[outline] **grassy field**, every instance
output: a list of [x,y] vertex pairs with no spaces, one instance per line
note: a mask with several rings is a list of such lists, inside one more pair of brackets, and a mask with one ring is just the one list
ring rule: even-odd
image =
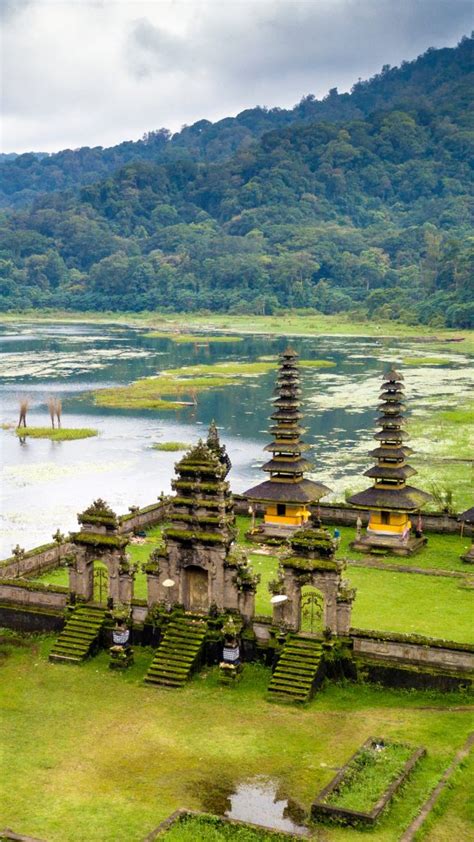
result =
[[[374,837],[379,842],[396,842],[467,737],[472,718],[463,695],[440,695],[385,690],[365,685],[327,685],[305,709],[269,704],[264,697],[271,673],[265,667],[246,665],[242,682],[232,689],[220,686],[215,668],[200,673],[180,692],[146,687],[142,680],[151,659],[151,651],[137,650],[136,664],[125,674],[109,671],[106,652],[80,666],[51,665],[46,659],[54,637],[30,637],[19,646],[2,644],[0,703],[2,734],[2,767],[9,772],[0,781],[0,825],[53,842],[138,842],[177,808],[205,809],[217,786],[230,794],[238,783],[260,776],[276,781],[282,798],[291,798],[307,811],[316,794],[369,735],[426,747],[429,753],[414,772],[402,795],[383,817]],[[368,836],[362,831],[334,827],[323,830],[327,842],[355,842]],[[456,842],[471,842],[473,829],[464,810],[456,824]],[[438,842],[452,842],[449,824]],[[456,786],[467,786],[466,775],[461,771]]]
[[474,780],[474,753],[471,752],[470,756],[461,764],[452,777],[425,823],[415,837],[415,842],[446,842],[450,840],[461,840],[474,838],[474,799],[467,797]]
[[156,312],[128,313],[104,312],[77,312],[53,310],[32,310],[21,312],[0,313],[0,322],[4,323],[33,321],[38,322],[84,322],[114,324],[136,327],[149,327],[160,333],[179,331],[211,331],[213,336],[218,331],[229,331],[237,335],[243,333],[281,335],[345,335],[379,337],[409,337],[423,341],[425,349],[429,349],[428,339],[435,345],[446,341],[461,340],[455,347],[460,350],[474,349],[474,331],[437,329],[421,325],[410,326],[400,322],[379,320],[375,321],[361,320],[350,314],[325,315],[313,312],[297,311],[284,311],[272,316],[185,313],[163,314]]
[[349,575],[350,583],[357,588],[357,595],[353,605],[352,626],[359,628],[405,633],[415,633],[458,642],[474,642],[473,615],[474,601],[472,588],[467,588],[462,580],[413,574],[398,573],[368,568],[350,568]]

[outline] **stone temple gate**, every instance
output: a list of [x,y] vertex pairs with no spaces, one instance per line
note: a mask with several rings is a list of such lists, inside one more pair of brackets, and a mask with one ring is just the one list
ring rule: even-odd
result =
[[148,579],[148,603],[150,608],[157,604],[181,604],[188,613],[206,614],[213,610],[220,612],[228,610],[238,612],[246,620],[253,619],[255,594],[258,577],[254,576],[244,553],[234,546],[236,536],[234,506],[226,476],[230,468],[230,462],[224,448],[219,441],[215,429],[212,424],[207,443],[201,441],[178,462],[175,469],[177,475],[172,484],[175,494],[171,501],[170,524],[164,531],[164,546],[152,553],[147,569]]
[[99,560],[105,564],[108,574],[107,598],[115,603],[130,604],[133,596],[133,587],[135,568],[129,561],[126,551],[129,539],[118,532],[118,520],[115,514],[103,500],[98,499],[82,513],[77,516],[81,528],[79,532],[71,533],[70,540],[74,548],[66,560],[69,567],[69,589],[71,594],[87,602],[94,599],[94,562]]
[[278,577],[272,584],[273,593],[284,595],[287,599],[274,605],[273,621],[275,625],[283,625],[287,630],[300,631],[302,623],[302,588],[308,585],[319,590],[323,597],[323,625],[334,635],[347,635],[350,629],[352,603],[355,596],[355,590],[349,587],[343,578],[344,562],[334,558],[336,546],[328,531],[312,520],[309,524],[296,532],[289,541],[290,547],[281,557]]

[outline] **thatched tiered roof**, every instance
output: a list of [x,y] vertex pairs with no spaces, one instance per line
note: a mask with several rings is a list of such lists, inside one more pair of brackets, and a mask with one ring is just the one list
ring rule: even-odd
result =
[[274,403],[275,409],[271,416],[271,420],[276,422],[269,428],[275,439],[264,449],[272,453],[272,458],[263,465],[263,470],[271,475],[269,479],[246,491],[246,496],[250,499],[266,502],[310,503],[317,501],[331,491],[325,485],[305,479],[303,474],[311,465],[302,455],[309,447],[299,438],[305,430],[298,424],[302,417],[300,378],[297,353],[290,347],[280,355],[279,371],[276,383]]
[[405,408],[403,382],[403,376],[392,368],[384,376],[380,398],[381,402],[378,407],[380,414],[376,423],[382,428],[373,436],[380,445],[368,454],[377,458],[377,464],[363,474],[375,480],[373,487],[352,496],[348,501],[354,506],[367,509],[391,509],[401,511],[414,511],[420,509],[430,497],[426,492],[406,484],[406,480],[418,472],[407,463],[406,459],[413,451],[403,443],[410,437],[403,428],[406,423],[404,415]]

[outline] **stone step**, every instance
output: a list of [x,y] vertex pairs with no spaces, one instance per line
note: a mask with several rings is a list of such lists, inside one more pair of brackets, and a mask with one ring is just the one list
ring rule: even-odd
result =
[[320,642],[292,637],[288,639],[284,646],[279,660],[273,673],[268,690],[269,698],[276,701],[304,703],[310,699],[313,691],[314,684],[320,664],[323,651]]
[[145,677],[147,683],[168,687],[182,687],[191,674],[192,670],[203,644],[207,627],[203,624],[194,622],[184,618],[178,621],[172,621],[167,628],[163,638],[156,652],[153,660]]
[[153,679],[153,677],[146,676],[144,680],[146,683],[160,687],[177,688],[183,687],[185,685],[185,681],[177,681],[170,679],[165,678]]
[[50,661],[55,662],[59,662],[61,661],[75,663],[80,663],[82,659],[77,657],[71,656],[70,655],[51,652],[49,657]]
[[105,608],[85,606],[79,606],[73,613],[53,646],[49,657],[51,661],[61,662],[79,663],[90,655],[94,644],[98,642],[99,633],[105,618]]
[[304,659],[302,658],[294,658],[286,654],[279,659],[278,664],[282,666],[286,665],[310,670],[314,668],[315,665],[319,663],[320,658],[315,659],[313,658]]
[[307,696],[308,688],[299,688],[282,684],[272,684],[270,688],[269,687],[269,692],[275,692],[284,695],[289,695],[293,697],[299,696],[306,698]]

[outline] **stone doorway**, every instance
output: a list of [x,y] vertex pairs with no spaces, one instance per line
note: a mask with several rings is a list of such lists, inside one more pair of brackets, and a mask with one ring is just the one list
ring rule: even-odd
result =
[[186,568],[186,606],[187,610],[198,612],[207,612],[209,608],[208,579],[208,572],[204,569],[196,565],[192,565]]
[[109,574],[107,566],[105,563],[96,560],[93,565],[93,602],[101,604],[107,604],[109,586]]
[[301,590],[301,600],[300,604],[301,616],[300,631],[312,634],[322,634],[324,626],[323,620],[324,610],[324,598],[322,592],[311,586],[304,586]]

